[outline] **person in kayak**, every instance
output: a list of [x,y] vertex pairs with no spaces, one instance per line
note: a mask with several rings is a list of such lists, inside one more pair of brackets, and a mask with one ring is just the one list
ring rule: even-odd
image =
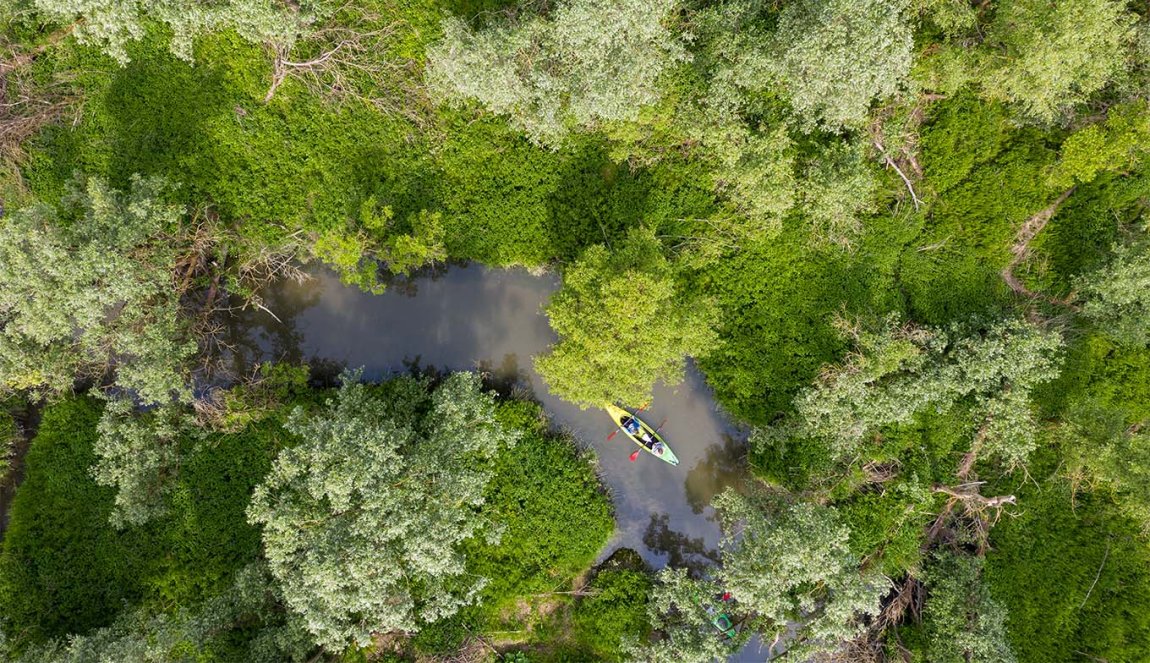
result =
[[640,426],[637,420],[633,417],[628,417],[622,422],[626,431],[637,438],[646,446],[657,454],[662,455],[664,446],[662,442],[654,440],[648,431]]

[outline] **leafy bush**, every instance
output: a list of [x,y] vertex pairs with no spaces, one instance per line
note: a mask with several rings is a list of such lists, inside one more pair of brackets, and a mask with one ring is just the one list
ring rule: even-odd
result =
[[117,530],[109,523],[115,491],[97,485],[88,470],[95,460],[93,449],[102,405],[95,399],[73,398],[48,407],[26,459],[26,475],[14,501],[0,559],[0,610],[4,632],[19,645],[109,625],[126,603],[190,607],[228,587],[236,570],[252,561],[259,553],[258,531],[247,523],[244,512],[250,493],[269,467],[280,425],[265,421],[240,433],[210,438],[186,463],[168,501],[168,515],[141,527]]
[[94,399],[66,400],[44,410],[39,431],[26,457],[26,476],[11,507],[0,563],[0,609],[5,634],[19,643],[60,636],[108,624],[124,602],[139,598],[146,580],[140,572],[149,565],[155,539],[141,532],[117,533],[107,524],[112,505],[112,491],[97,486],[88,475],[100,406]]
[[480,593],[477,605],[462,610],[456,615],[423,628],[413,641],[420,652],[452,653],[470,634],[489,630],[525,632],[524,639],[549,647],[545,611],[537,611],[535,606],[565,603],[563,596],[549,593],[570,591],[572,580],[590,566],[614,529],[610,500],[603,493],[593,466],[587,457],[579,455],[570,439],[550,433],[539,406],[525,401],[510,401],[500,404],[497,416],[503,425],[524,433],[514,450],[504,451],[495,458],[494,473],[486,492],[483,517],[503,527],[502,535],[497,545],[474,539],[466,544],[467,571],[491,579]]
[[645,608],[653,581],[647,571],[628,568],[605,568],[597,571],[595,576],[588,586],[589,596],[582,597],[576,602],[571,615],[573,637],[578,649],[599,660],[620,660],[620,648],[624,638],[643,638],[649,627]]
[[486,490],[485,518],[505,526],[500,542],[495,546],[477,543],[469,549],[469,571],[490,577],[491,581],[484,590],[484,600],[492,614],[511,599],[534,593],[565,590],[572,579],[591,564],[615,528],[610,503],[602,491],[593,466],[587,457],[579,455],[572,439],[548,432],[537,405],[511,401],[500,406],[499,419],[526,433],[515,448],[496,456],[493,477]]
[[[1141,660],[1150,646],[1150,558],[1138,525],[1119,513],[1106,492],[1074,493],[1068,481],[1049,475],[1036,486],[1022,484],[1018,500],[1024,507],[1013,517],[1004,519],[993,530],[985,572],[992,596],[1006,607],[1010,642],[1020,661],[1033,663],[1077,660],[1076,651],[1105,660]],[[1056,458],[1047,457],[1041,466],[1052,469]]]

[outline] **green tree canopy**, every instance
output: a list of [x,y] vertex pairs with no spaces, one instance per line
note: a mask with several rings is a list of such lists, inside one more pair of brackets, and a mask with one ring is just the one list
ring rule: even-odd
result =
[[1030,392],[1035,386],[1058,376],[1058,353],[1063,340],[1055,333],[1045,331],[1025,321],[1013,319],[997,322],[982,329],[975,326],[956,326],[947,331],[901,324],[893,314],[878,329],[848,328],[857,348],[845,364],[825,368],[818,382],[795,399],[799,417],[797,433],[825,439],[839,456],[849,455],[866,436],[888,425],[909,423],[915,415],[930,408],[945,412],[966,398],[974,408],[974,420],[979,423],[984,450],[1013,465],[1023,461],[1036,444]]
[[1119,342],[1136,346],[1143,346],[1150,342],[1150,242],[1143,241],[1115,248],[1116,256],[1108,265],[1078,279],[1080,295],[1085,301],[1082,308],[1083,314],[1095,322],[1109,335]]
[[649,620],[660,637],[651,642],[626,642],[627,660],[637,663],[706,663],[727,658],[745,638],[732,641],[722,636],[713,623],[715,616],[707,608],[714,607],[724,590],[717,581],[694,579],[687,570],[668,567],[660,571],[651,592],[647,606]]
[[1080,476],[1084,473],[1088,484],[1103,484],[1112,489],[1115,499],[1129,515],[1140,523],[1145,532],[1150,533],[1150,433],[1140,424],[1128,425],[1122,412],[1092,400],[1077,402],[1068,408],[1060,434],[1066,449],[1072,476]]
[[482,532],[497,537],[498,533],[479,516],[495,453],[518,439],[496,422],[493,395],[483,392],[477,375],[457,372],[429,393],[427,381],[399,377],[375,389],[359,383],[357,374],[346,374],[339,394],[317,413],[295,410],[285,427],[301,442],[282,451],[264,482],[256,490],[248,511],[251,523],[262,525],[266,558],[282,589],[286,604],[303,618],[308,629],[322,645],[336,652],[351,644],[366,646],[373,632],[417,632],[422,625],[447,616],[473,600],[485,580],[466,576],[461,543]]
[[989,589],[982,578],[983,559],[948,551],[937,553],[927,568],[925,578],[929,593],[923,612],[923,623],[927,635],[928,659],[940,663],[1013,663],[1016,659],[1007,638],[1006,625],[1006,609],[991,597]]
[[444,39],[428,50],[428,83],[442,100],[477,100],[492,112],[509,116],[512,122],[537,142],[555,143],[563,136],[569,124],[590,127],[604,121],[634,119],[642,106],[656,102],[661,96],[658,78],[685,54],[682,46],[665,25],[676,6],[675,0],[567,0],[548,17],[531,15],[516,23],[498,24],[476,31],[458,17],[444,21]]
[[1002,0],[998,5],[987,35],[988,51],[983,55],[987,69],[981,83],[986,96],[1016,104],[1024,114],[1041,122],[1051,122],[1059,118],[1067,109],[1086,100],[1113,80],[1125,67],[1136,18],[1120,0],[1064,0],[1057,2],[1042,0]]
[[861,143],[851,144],[843,142],[831,144],[805,166],[799,186],[801,206],[804,216],[811,225],[813,236],[817,242],[849,247],[862,229],[861,214],[878,211],[875,203],[878,181],[868,161],[866,149]]
[[172,280],[179,247],[172,237],[177,230],[182,209],[163,202],[164,183],[157,179],[134,177],[130,193],[117,192],[99,178],[77,179],[59,211],[44,204],[18,211],[3,221],[0,244],[0,385],[12,389],[42,389],[50,392],[68,390],[77,377],[98,376],[114,365],[117,385],[133,391],[146,403],[166,402],[174,396],[189,397],[183,366],[198,347],[188,339],[180,315],[178,298]]
[[724,589],[730,592],[740,609],[767,619],[777,635],[782,636],[791,628],[797,628],[787,650],[800,661],[817,653],[831,653],[863,632],[863,616],[874,616],[879,612],[881,598],[889,591],[890,583],[881,573],[859,571],[860,560],[848,548],[850,530],[833,508],[807,502],[771,508],[761,499],[745,496],[729,489],[716,498],[714,504],[722,519],[725,535],[721,543],[723,564],[717,574]]
[[777,232],[781,227],[783,218],[795,205],[797,196],[793,144],[786,125],[782,124],[769,130],[750,131],[742,123],[733,123],[711,129],[704,137],[704,143],[713,153],[718,163],[716,178],[718,187],[733,202],[740,213],[750,221],[751,231],[757,228]]
[[101,0],[34,0],[35,8],[49,19],[65,23],[79,21],[75,28],[75,34],[82,43],[95,44],[122,65],[130,60],[126,49],[129,43],[144,36],[149,20],[164,24],[171,32],[171,51],[185,60],[191,60],[194,39],[200,35],[232,29],[251,42],[291,43],[321,4],[318,0],[307,0],[297,5],[268,0],[225,0],[221,2],[205,3],[192,0],[120,0],[113,2]]
[[770,56],[773,61],[761,68],[783,83],[800,122],[810,129],[817,125],[833,130],[860,125],[866,118],[871,101],[895,93],[910,70],[912,59],[913,37],[906,15],[907,3],[903,0],[797,0],[787,4],[780,14]]
[[96,461],[92,468],[92,476],[98,484],[116,488],[115,506],[111,514],[111,523],[117,527],[142,524],[164,513],[165,499],[188,442],[193,441],[198,431],[193,418],[180,403],[167,403],[147,412],[138,412],[134,401],[128,397],[108,398],[98,428],[99,435],[94,446]]
[[554,393],[584,407],[616,402],[636,405],[649,401],[655,381],[673,384],[682,379],[685,356],[705,353],[717,339],[714,330],[716,313],[711,302],[696,295],[688,295],[677,289],[674,266],[663,256],[661,244],[651,230],[634,230],[611,250],[599,244],[588,249],[578,261],[565,271],[563,286],[546,308],[552,327],[561,338],[549,353],[536,358],[536,367]]
[[1138,167],[1150,151],[1150,104],[1142,100],[1116,105],[1109,109],[1104,122],[1091,124],[1075,132],[1064,141],[1060,149],[1060,157],[1048,176],[1050,184],[1057,188],[1065,188],[1078,183],[1089,183],[1102,172],[1120,172]]

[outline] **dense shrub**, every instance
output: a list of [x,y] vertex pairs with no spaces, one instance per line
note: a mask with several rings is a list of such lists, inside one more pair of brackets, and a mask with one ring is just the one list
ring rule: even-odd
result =
[[1138,525],[1119,513],[1106,491],[1075,494],[1070,484],[1055,475],[1040,481],[1039,486],[1024,484],[1018,494],[1024,507],[1015,517],[1004,519],[992,533],[993,550],[988,557],[985,572],[992,596],[1006,607],[1009,638],[1020,662],[1076,661],[1078,651],[1092,657],[1114,661],[1143,659],[1150,642],[1150,587],[1149,556]]
[[498,545],[476,545],[472,548],[469,569],[492,579],[484,592],[489,614],[494,614],[510,600],[527,595],[567,589],[572,579],[591,564],[615,528],[610,503],[600,486],[591,459],[578,454],[572,440],[549,432],[539,406],[524,402],[509,402],[501,406],[499,416],[504,425],[527,431],[515,449],[500,454],[495,460],[494,475],[487,489],[485,517],[506,527]]
[[76,397],[48,407],[26,459],[26,476],[13,504],[0,562],[0,595],[5,633],[20,642],[78,633],[109,624],[124,604],[140,601],[189,606],[228,587],[236,570],[252,561],[259,553],[258,531],[247,523],[244,512],[251,491],[267,470],[278,439],[278,424],[266,420],[239,433],[210,438],[184,467],[170,499],[169,516],[143,527],[117,530],[108,522],[115,491],[97,485],[88,471],[95,459],[92,449],[101,408],[98,401]]

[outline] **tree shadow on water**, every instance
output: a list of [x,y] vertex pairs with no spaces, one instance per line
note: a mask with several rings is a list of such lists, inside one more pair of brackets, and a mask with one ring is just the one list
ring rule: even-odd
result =
[[669,525],[669,514],[651,514],[649,524],[643,536],[643,543],[655,553],[668,556],[667,566],[675,568],[686,568],[697,574],[701,574],[706,568],[716,564],[721,560],[718,551],[707,547],[705,541],[701,536],[693,538],[671,529]]
[[520,367],[518,354],[508,352],[497,366],[491,360],[483,360],[477,363],[476,369],[483,378],[485,387],[496,391],[500,396],[505,398],[516,397],[534,400],[534,392],[528,372]]
[[705,454],[688,473],[685,482],[685,494],[694,514],[701,514],[711,503],[714,497],[729,487],[738,489],[747,477],[745,460],[746,456],[746,447],[729,435],[723,434],[723,444],[712,444],[706,449]]
[[463,260],[447,260],[449,261],[431,263],[418,268],[409,274],[394,273],[386,269],[386,265],[380,264],[377,274],[378,281],[384,288],[386,292],[397,293],[409,298],[415,298],[419,293],[418,283],[425,280],[435,282],[445,277],[452,268],[466,268],[471,263]]

